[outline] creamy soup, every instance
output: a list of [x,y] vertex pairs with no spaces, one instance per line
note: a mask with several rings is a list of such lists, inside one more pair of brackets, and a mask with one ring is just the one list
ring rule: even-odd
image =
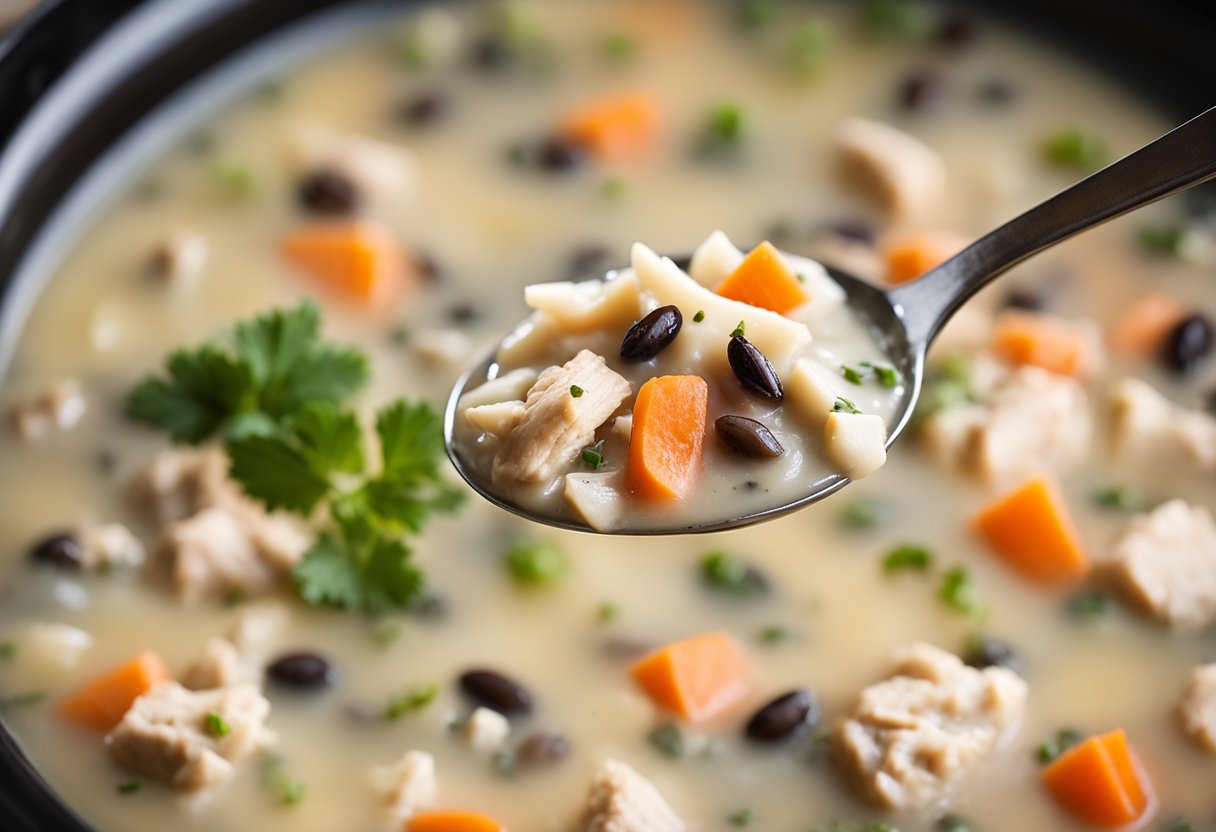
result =
[[[13,423],[0,439],[1,681],[4,723],[56,791],[100,830],[568,829],[1083,830],[1096,816],[1155,829],[1213,818],[1212,640],[1216,426],[1203,408],[1212,380],[1205,222],[1174,200],[1081,237],[1015,271],[961,314],[937,346],[923,412],[880,470],[822,503],[772,523],[714,536],[625,539],[538,528],[466,494],[440,456],[434,415],[461,371],[526,314],[522,287],[626,265],[631,242],[683,254],[719,227],[744,247],[761,240],[886,281],[909,279],[957,246],[1167,128],[1163,118],[1086,68],[989,23],[897,3],[539,2],[497,10],[475,3],[392,18],[278,79],[250,79],[247,96],[194,124],[96,214],[60,260],[24,324],[0,391]],[[622,156],[605,156],[554,134],[577,107],[624,92],[646,98],[658,114],[656,129]],[[435,816],[437,809],[475,812],[491,820]],[[646,825],[609,823],[634,810]]]

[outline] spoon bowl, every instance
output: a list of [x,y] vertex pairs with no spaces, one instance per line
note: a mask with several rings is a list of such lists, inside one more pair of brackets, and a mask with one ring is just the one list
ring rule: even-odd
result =
[[[910,422],[922,389],[927,351],[937,334],[964,303],[1000,275],[1039,252],[1103,222],[1216,177],[1216,108],[1212,108],[1118,161],[1089,176],[982,237],[945,262],[910,283],[886,290],[825,262],[829,274],[844,291],[849,309],[870,331],[887,360],[902,375],[903,387],[887,426],[886,446],[889,450]],[[485,499],[508,511],[546,525],[581,531],[595,531],[578,520],[540,514],[503,496],[483,477],[454,440],[460,398],[467,392],[498,376],[497,347],[458,380],[445,409],[444,432],[448,455],[459,474]],[[723,531],[779,517],[816,502],[840,490],[851,481],[842,474],[831,474],[813,481],[802,494],[783,503],[726,519],[656,528],[624,528],[603,533],[626,535],[682,534]],[[686,269],[688,258],[674,261]],[[597,279],[607,280],[616,273],[611,271]]]

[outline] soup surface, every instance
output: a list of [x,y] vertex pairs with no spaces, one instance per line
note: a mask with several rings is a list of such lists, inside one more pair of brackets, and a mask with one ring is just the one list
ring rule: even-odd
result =
[[[473,498],[407,536],[428,592],[399,584],[376,603],[323,588],[366,612],[305,603],[290,576],[268,591],[239,591],[239,580],[170,586],[160,566],[186,543],[132,499],[132,485],[170,446],[167,436],[128,417],[130,392],[177,348],[194,349],[257,314],[313,300],[323,310],[323,337],[366,353],[372,380],[355,401],[369,438],[376,412],[401,395],[440,406],[461,369],[525,314],[522,286],[622,266],[635,239],[664,252],[687,252],[717,227],[742,244],[767,238],[795,253],[868,265],[879,279],[909,278],[956,239],[973,237],[1166,129],[1161,117],[1078,64],[987,23],[901,3],[540,2],[503,9],[472,4],[391,20],[281,78],[263,80],[222,113],[195,125],[107,204],[66,252],[31,312],[0,388],[17,428],[0,436],[0,682],[4,723],[62,797],[101,830],[311,830],[401,828],[368,776],[414,749],[434,757],[439,806],[481,811],[513,830],[576,829],[593,775],[607,758],[623,761],[652,782],[689,829],[1086,829],[1041,783],[1043,744],[1066,728],[1086,736],[1124,728],[1156,798],[1141,816],[1155,829],[1177,817],[1211,823],[1215,761],[1177,718],[1192,667],[1213,661],[1211,544],[1201,518],[1166,517],[1197,598],[1147,611],[1128,562],[1136,514],[1177,498],[1204,512],[1216,507],[1216,482],[1200,448],[1213,429],[1200,409],[1213,381],[1202,334],[1212,303],[1203,220],[1174,200],[1071,241],[1019,269],[975,302],[941,339],[925,415],[880,470],[826,502],[769,524],[715,536],[625,539],[539,529]],[[178,680],[214,639],[269,605],[278,617],[256,666],[300,650],[324,658],[329,670],[307,691],[266,681],[272,746],[247,755],[219,787],[187,792],[118,764],[97,730],[64,715],[65,698],[134,656],[153,650]],[[863,690],[892,674],[894,650],[923,641],[981,664],[1012,664],[1025,683],[1025,707],[995,735],[981,714],[983,753],[916,806],[886,809],[849,765],[846,725]],[[942,157],[948,195],[938,208],[901,215],[841,175],[840,125],[855,115],[894,126]],[[708,718],[658,707],[630,668],[648,650],[704,633],[725,633],[739,661]],[[550,138],[571,109],[624,91],[647,97],[660,113],[655,132],[622,156]],[[527,688],[531,713],[512,715],[508,738],[470,747],[467,672],[488,667]],[[1030,495],[1055,535],[1029,555],[975,516],[1046,470],[1049,486]],[[812,692],[815,704],[781,743],[756,743],[743,728],[760,706],[795,688]],[[1192,445],[1156,425],[1146,457],[1110,452],[1132,427],[1108,427],[1112,398],[1123,417],[1140,405],[1193,428]],[[150,567],[79,568],[80,543],[99,522],[129,528],[108,550],[147,551]],[[540,765],[519,744],[540,730],[559,732],[567,747]],[[237,714],[206,713],[211,742],[230,735]],[[319,513],[279,530],[314,541]],[[272,441],[276,426],[241,424],[247,442]],[[1133,327],[1125,319],[1149,295],[1165,297]],[[1061,503],[1072,521],[1052,525]],[[1014,512],[1014,528],[1038,523]]]

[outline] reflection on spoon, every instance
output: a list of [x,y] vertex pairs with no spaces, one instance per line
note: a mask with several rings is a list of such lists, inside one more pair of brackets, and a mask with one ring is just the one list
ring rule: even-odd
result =
[[[949,318],[980,289],[1016,264],[1086,229],[1216,176],[1216,114],[1212,109],[1001,226],[912,283],[886,291],[848,273],[787,254],[777,258],[805,289],[805,302],[788,311],[766,296],[750,305],[720,295],[743,255],[724,253],[723,238],[711,238],[687,263],[660,258],[643,246],[635,246],[631,268],[610,272],[600,281],[530,287],[529,304],[550,314],[525,321],[497,349],[457,381],[444,416],[448,453],[460,474],[491,503],[550,526],[621,534],[661,534],[718,531],[770,519],[818,501],[874,467],[845,452],[874,444],[873,432],[851,416],[881,417],[883,449],[891,445],[907,425],[921,390],[927,349]],[[716,436],[713,422],[724,414],[761,423],[783,451],[777,458],[759,462]],[[677,307],[681,321],[674,339],[667,319],[664,346],[651,356],[621,343],[633,323],[666,304]],[[785,384],[780,395],[757,389],[738,365],[758,361],[746,348],[754,348]],[[702,398],[697,385],[651,381],[700,376],[708,382]],[[528,359],[554,360],[553,366],[538,374]],[[678,473],[686,468],[694,474],[686,491]],[[547,425],[532,421],[538,412],[560,421]],[[605,419],[591,426],[581,420],[586,412]],[[517,450],[504,464],[501,454],[506,443]],[[856,387],[840,387],[840,375]],[[678,387],[681,399],[665,395]],[[529,432],[511,436],[523,424]],[[692,453],[697,465],[683,464]]]

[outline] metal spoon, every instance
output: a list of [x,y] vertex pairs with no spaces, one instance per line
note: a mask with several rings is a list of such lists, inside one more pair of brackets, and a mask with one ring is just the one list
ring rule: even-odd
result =
[[[1003,273],[1041,251],[1101,223],[1216,177],[1216,111],[1214,107],[995,229],[919,279],[892,289],[883,289],[829,265],[830,275],[844,288],[851,310],[872,328],[891,364],[898,368],[905,380],[903,399],[897,403],[887,438],[888,450],[908,424],[921,391],[927,350],[944,325],[967,300]],[[448,454],[457,470],[476,491],[492,503],[520,515],[550,526],[586,531],[590,528],[574,520],[537,515],[495,492],[489,483],[479,481],[453,441],[458,400],[467,391],[498,375],[493,353],[458,380],[447,403],[444,428]],[[842,475],[827,475],[796,500],[727,520],[667,529],[623,529],[613,534],[645,535],[720,531],[771,519],[817,502],[851,482]]]

